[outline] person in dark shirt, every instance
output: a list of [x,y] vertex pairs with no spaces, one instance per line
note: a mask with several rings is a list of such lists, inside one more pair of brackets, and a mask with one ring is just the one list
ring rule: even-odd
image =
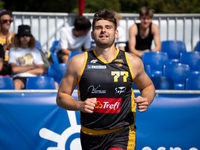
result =
[[7,70],[5,66],[3,65],[4,57],[4,50],[2,45],[0,43],[0,75],[7,75]]
[[[61,81],[56,100],[58,106],[64,109],[68,110],[81,111],[81,144],[83,150],[124,150],[128,149],[135,150],[135,123],[136,107],[139,112],[146,111],[154,99],[155,93],[155,89],[153,83],[144,70],[144,66],[141,59],[122,50],[116,49],[114,41],[118,36],[117,23],[113,13],[105,9],[96,12],[94,16],[91,35],[96,44],[96,48],[93,50],[75,56],[69,61],[66,72]],[[135,98],[132,87],[134,81],[141,92],[141,96]],[[76,85],[77,85],[79,100],[74,99],[71,95]]]
[[[160,51],[161,47],[160,37],[160,33],[159,28],[156,24],[152,23],[154,10],[146,7],[142,7],[139,12],[139,20],[142,22],[132,25],[129,30],[129,52],[130,52],[141,58],[144,52],[148,51]],[[155,48],[152,50],[151,50],[151,46],[152,40],[154,40]]]

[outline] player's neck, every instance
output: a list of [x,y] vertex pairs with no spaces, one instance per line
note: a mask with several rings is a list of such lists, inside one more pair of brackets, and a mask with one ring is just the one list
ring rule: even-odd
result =
[[99,57],[107,62],[110,62],[113,58],[114,60],[115,55],[116,57],[117,49],[113,46],[112,46],[108,48],[101,48],[97,46],[96,48],[96,52]]

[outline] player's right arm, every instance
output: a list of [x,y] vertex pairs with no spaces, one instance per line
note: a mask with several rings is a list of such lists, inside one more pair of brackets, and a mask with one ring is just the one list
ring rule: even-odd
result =
[[64,109],[68,110],[81,111],[87,113],[93,113],[93,110],[96,104],[96,98],[89,98],[84,101],[80,101],[73,98],[71,95],[78,81],[79,76],[81,72],[83,64],[84,64],[85,55],[84,53],[82,54],[74,56],[70,61],[69,61],[66,72],[62,79],[60,83],[60,86],[58,90],[56,101],[58,106]]
[[135,48],[136,44],[136,36],[138,32],[137,25],[135,24],[131,26],[129,30],[129,51],[139,57],[142,58],[142,54],[138,52]]

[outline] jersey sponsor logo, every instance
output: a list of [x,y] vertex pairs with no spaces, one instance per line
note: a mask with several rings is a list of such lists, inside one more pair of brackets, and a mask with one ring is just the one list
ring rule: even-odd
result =
[[99,84],[96,88],[94,85],[92,85],[88,87],[87,91],[92,93],[93,95],[94,93],[97,94],[95,93],[101,94],[105,94],[106,92],[106,90],[102,90],[98,89],[100,86]]
[[97,102],[95,108],[94,107],[94,112],[101,113],[118,113],[120,112],[121,104],[121,98],[97,98]]
[[119,63],[124,63],[123,59],[115,59],[114,62]]
[[90,63],[95,63],[99,60],[95,59],[93,60],[91,60]]
[[115,59],[114,62],[115,62],[117,66],[122,67],[124,63],[123,59]]
[[126,91],[126,87],[117,87],[115,88],[116,94],[117,92],[120,96],[120,94],[125,92]]
[[90,69],[106,69],[106,66],[102,66],[94,65],[87,65],[87,68]]

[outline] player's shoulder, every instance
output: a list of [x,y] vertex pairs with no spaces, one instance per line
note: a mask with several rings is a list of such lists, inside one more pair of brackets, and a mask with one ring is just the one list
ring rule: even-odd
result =
[[134,54],[130,53],[127,53],[128,58],[131,65],[132,66],[138,67],[136,66],[140,67],[138,66],[142,65],[142,61],[141,58],[140,58]]
[[85,52],[84,52],[80,54],[78,54],[76,55],[71,58],[68,63],[67,66],[69,72],[80,72],[82,69],[83,64],[84,66],[85,56]]
[[[82,52],[84,53],[77,54],[70,59],[69,62],[75,63],[76,64],[79,62],[84,60],[85,58],[85,53],[87,52]],[[76,63],[76,62],[77,62],[77,63]]]

